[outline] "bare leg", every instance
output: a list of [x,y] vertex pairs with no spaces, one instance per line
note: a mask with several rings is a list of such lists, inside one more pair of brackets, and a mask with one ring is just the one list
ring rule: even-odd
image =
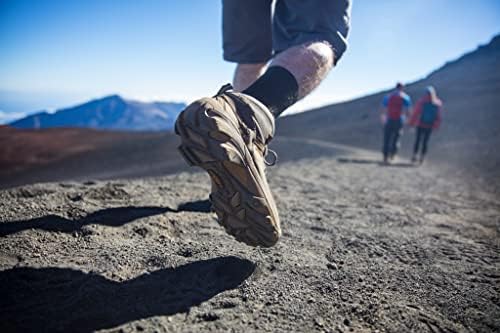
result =
[[270,66],[279,66],[288,70],[296,79],[299,87],[298,98],[300,99],[306,96],[318,86],[327,75],[333,66],[334,62],[334,53],[332,48],[327,42],[317,41],[293,47],[286,50],[278,54],[272,61]]
[[264,104],[277,119],[282,112],[316,88],[326,76],[334,64],[334,53],[332,47],[326,42],[317,41],[315,42],[309,42],[298,46],[292,47],[278,54],[271,62],[265,73],[260,76],[257,80],[242,92],[255,98]]
[[260,77],[265,71],[267,64],[265,63],[260,63],[256,64],[238,64],[235,70],[233,81],[233,86],[235,91],[240,92],[246,89]]

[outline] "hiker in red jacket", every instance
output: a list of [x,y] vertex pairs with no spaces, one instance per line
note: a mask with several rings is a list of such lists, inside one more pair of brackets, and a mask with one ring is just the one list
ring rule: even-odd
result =
[[397,83],[395,91],[392,92],[384,96],[383,103],[383,107],[381,111],[382,122],[384,123],[383,154],[384,163],[388,163],[395,158],[400,145],[399,141],[402,134],[403,127],[406,118],[410,112],[412,102],[410,97],[404,92],[404,87],[402,83]]
[[[416,162],[419,161],[420,165],[424,161],[428,146],[428,142],[433,129],[438,129],[440,125],[442,117],[442,102],[437,96],[435,88],[431,86],[427,86],[425,95],[418,101],[410,118],[409,125],[417,128],[416,137],[412,162]],[[417,158],[420,146],[421,146],[420,159]]]

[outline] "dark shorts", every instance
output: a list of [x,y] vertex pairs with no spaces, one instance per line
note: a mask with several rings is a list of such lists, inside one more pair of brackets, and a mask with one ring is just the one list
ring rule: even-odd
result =
[[276,0],[274,14],[272,18],[272,0],[223,0],[223,40],[224,60],[240,63],[263,63],[271,59],[273,55],[294,46],[313,41],[326,41],[331,44],[335,52],[335,63],[339,60],[347,46],[347,36],[349,28],[350,12],[350,0]]

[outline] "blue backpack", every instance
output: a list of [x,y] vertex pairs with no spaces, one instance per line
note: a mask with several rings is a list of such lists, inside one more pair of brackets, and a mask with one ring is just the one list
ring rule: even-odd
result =
[[437,117],[438,113],[438,106],[432,103],[428,102],[423,105],[423,108],[420,120],[421,123],[427,125],[433,125]]

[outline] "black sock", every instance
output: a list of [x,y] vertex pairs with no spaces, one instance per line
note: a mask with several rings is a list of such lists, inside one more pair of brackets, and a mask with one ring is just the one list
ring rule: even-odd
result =
[[294,76],[289,71],[282,67],[276,66],[270,66],[262,76],[243,92],[255,98],[264,104],[276,118],[284,111],[298,100],[298,84]]

